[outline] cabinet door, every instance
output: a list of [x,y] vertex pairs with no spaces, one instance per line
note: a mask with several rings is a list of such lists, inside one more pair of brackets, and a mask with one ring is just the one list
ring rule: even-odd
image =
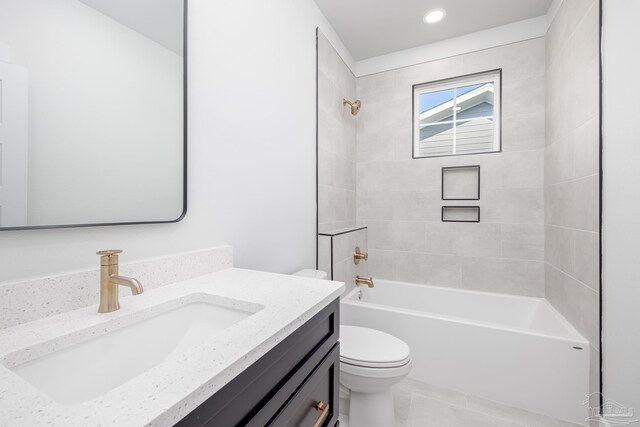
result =
[[300,387],[271,423],[270,426],[285,427],[319,427],[334,426],[338,419],[339,383],[339,343],[338,343]]

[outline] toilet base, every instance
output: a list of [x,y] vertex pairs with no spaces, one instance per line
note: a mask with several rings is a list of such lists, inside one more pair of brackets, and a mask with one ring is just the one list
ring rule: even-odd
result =
[[355,392],[351,389],[349,408],[349,427],[389,427],[395,424],[394,406],[393,397],[390,389],[378,392],[368,393]]

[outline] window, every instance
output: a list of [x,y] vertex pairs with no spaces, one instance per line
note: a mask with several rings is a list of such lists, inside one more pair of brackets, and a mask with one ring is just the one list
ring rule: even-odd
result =
[[418,158],[494,152],[501,152],[500,111],[501,69],[488,72],[417,85],[413,86],[413,157]]

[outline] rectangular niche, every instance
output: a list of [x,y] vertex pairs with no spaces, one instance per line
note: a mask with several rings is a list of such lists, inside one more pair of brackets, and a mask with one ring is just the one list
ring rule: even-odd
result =
[[471,165],[469,166],[442,167],[442,200],[480,200],[480,165]]
[[442,206],[442,222],[463,222],[480,223],[480,206]]

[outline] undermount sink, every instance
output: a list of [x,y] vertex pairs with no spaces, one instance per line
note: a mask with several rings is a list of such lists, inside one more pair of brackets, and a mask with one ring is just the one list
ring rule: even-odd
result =
[[105,332],[98,336],[92,336],[83,342],[9,368],[15,373],[57,402],[69,405],[79,404],[98,397],[119,386],[159,364],[173,353],[203,342],[219,332],[250,316],[262,307],[247,311],[231,308],[201,300],[196,300],[134,323],[125,327]]

